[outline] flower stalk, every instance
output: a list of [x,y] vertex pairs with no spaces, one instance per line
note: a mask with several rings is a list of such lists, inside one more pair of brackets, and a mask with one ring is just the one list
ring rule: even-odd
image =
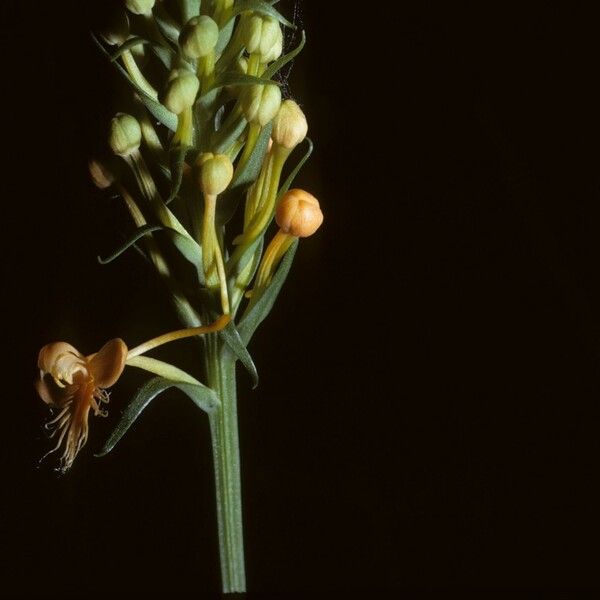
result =
[[206,363],[207,379],[210,387],[215,390],[220,400],[220,410],[209,416],[215,479],[215,485],[222,586],[224,593],[242,592],[246,590],[243,534],[241,482],[235,366],[236,358],[217,336],[210,336],[207,344]]
[[[97,188],[121,196],[131,216],[131,235],[101,264],[108,264],[134,246],[155,272],[184,328],[158,335],[130,349],[120,337],[109,341],[97,353],[86,355],[64,341],[45,345],[39,353],[36,389],[52,413],[47,427],[62,473],[69,470],[88,439],[89,416],[105,416],[109,396],[107,388],[117,384],[129,367],[144,370],[150,376],[129,400],[117,396],[120,406],[116,425],[97,456],[110,452],[152,399],[173,386],[188,396],[209,418],[214,471],[218,538],[223,592],[233,593],[246,591],[236,368],[238,360],[258,383],[258,375],[248,347],[253,333],[269,313],[286,278],[298,240],[312,235],[324,221],[318,201],[306,191],[288,188],[312,149],[294,166],[294,149],[305,139],[309,125],[297,102],[283,98],[277,71],[296,56],[306,40],[302,33],[300,45],[283,56],[284,26],[291,26],[271,3],[245,3],[243,11],[235,0],[169,3],[152,0],[122,0],[124,5],[95,43],[131,85],[131,114],[119,111],[110,123],[108,141],[113,157],[90,161],[90,175]],[[198,373],[191,373],[147,354],[164,344],[201,336],[202,343],[188,346],[197,356]],[[274,219],[279,229],[268,232]],[[168,14],[174,5],[178,14]]]

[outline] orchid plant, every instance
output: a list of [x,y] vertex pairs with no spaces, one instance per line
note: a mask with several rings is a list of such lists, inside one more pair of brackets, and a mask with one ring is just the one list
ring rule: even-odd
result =
[[[134,246],[155,268],[183,328],[164,334],[131,348],[121,339],[109,340],[98,352],[86,355],[65,341],[48,344],[39,352],[37,392],[53,413],[46,427],[54,443],[48,454],[58,456],[58,471],[67,472],[88,439],[89,415],[104,416],[109,398],[106,389],[116,384],[129,366],[152,374],[128,402],[115,395],[122,408],[117,424],[97,455],[109,453],[150,402],[168,388],[179,388],[209,417],[212,445],[223,592],[245,592],[245,580],[235,364],[242,363],[257,384],[259,376],[247,347],[255,331],[269,313],[288,274],[300,239],[314,234],[324,219],[317,199],[304,190],[289,188],[312,150],[304,114],[294,99],[282,99],[280,70],[299,54],[306,40],[303,31],[296,46],[284,55],[284,31],[295,29],[274,7],[274,0],[127,0],[110,27],[93,36],[94,42],[127,83],[131,92],[128,110],[114,116],[109,128],[110,158],[90,160],[90,176],[98,187],[122,198],[132,219],[132,231],[126,242],[101,263],[109,263]],[[198,373],[193,375],[174,365],[146,355],[157,346],[190,337],[198,338]],[[278,227],[271,233],[273,219]]]

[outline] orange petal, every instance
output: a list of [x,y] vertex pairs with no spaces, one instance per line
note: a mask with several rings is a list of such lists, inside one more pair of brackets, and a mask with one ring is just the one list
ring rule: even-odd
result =
[[55,342],[46,345],[41,349],[38,358],[38,368],[46,373],[59,374],[71,374],[81,369],[81,362],[84,358],[73,346],[65,342]]
[[72,390],[71,386],[64,388],[59,387],[50,376],[41,376],[35,383],[35,387],[41,399],[47,404],[54,406],[62,406],[72,395]]
[[112,386],[119,378],[124,368],[127,357],[128,349],[125,343],[119,337],[109,341],[101,348],[99,352],[88,357],[88,362],[91,374],[97,387],[104,388]]

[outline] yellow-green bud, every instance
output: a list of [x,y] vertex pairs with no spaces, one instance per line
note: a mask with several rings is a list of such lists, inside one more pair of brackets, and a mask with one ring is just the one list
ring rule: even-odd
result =
[[308,237],[315,233],[322,223],[324,218],[318,201],[312,194],[300,189],[293,189],[286,192],[279,203],[276,210],[276,221],[282,232],[297,237]]
[[125,0],[125,4],[127,9],[134,14],[139,15],[148,15],[152,13],[152,9],[155,3],[155,0]]
[[273,121],[273,127],[271,135],[273,142],[290,150],[291,150],[305,139],[308,129],[306,117],[296,102],[289,99],[283,102],[278,112]]
[[195,74],[186,69],[179,69],[171,72],[167,86],[161,100],[167,109],[177,115],[181,114],[184,110],[193,106],[200,84],[198,79]]
[[271,47],[267,52],[263,53],[261,58],[261,62],[265,63],[269,63],[274,61],[278,59],[281,55],[283,51],[283,35],[282,31],[279,26],[277,29],[277,36],[275,41]]
[[140,126],[137,120],[131,115],[124,113],[118,113],[111,121],[109,143],[114,153],[123,157],[128,156],[137,150],[140,146],[142,134]]
[[190,19],[182,31],[179,38],[179,42],[185,57],[195,59],[206,56],[214,49],[217,43],[219,35],[219,29],[217,24],[213,19],[208,16],[204,16],[194,17]]
[[281,28],[278,22],[274,19],[269,17],[264,17],[262,24],[261,35],[258,53],[263,57],[269,53],[274,45],[277,43],[278,35],[281,35]]
[[241,100],[242,109],[247,120],[250,122],[256,123],[263,127],[271,121],[279,111],[281,104],[281,93],[280,88],[276,85],[266,84],[268,85],[254,85],[248,86],[242,91]]
[[234,170],[231,160],[227,155],[219,154],[206,153],[201,155],[197,163],[200,169],[200,186],[203,193],[209,195],[217,195],[222,193],[227,187],[232,179]]
[[240,37],[241,41],[249,54],[257,51],[260,45],[262,29],[262,17],[252,14],[250,15],[245,15],[242,19],[240,25]]

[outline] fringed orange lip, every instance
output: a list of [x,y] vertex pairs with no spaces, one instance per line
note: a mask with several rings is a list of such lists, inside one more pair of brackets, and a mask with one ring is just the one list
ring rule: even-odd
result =
[[50,438],[58,437],[57,443],[45,456],[63,448],[59,469],[64,472],[71,467],[76,456],[87,441],[89,428],[88,423],[89,411],[93,410],[95,416],[106,416],[106,411],[102,409],[102,404],[108,403],[108,394],[105,390],[117,381],[124,369],[128,351],[127,347],[121,339],[117,338],[106,343],[99,352],[86,357],[71,345],[65,342],[55,342],[42,347],[38,357],[38,364],[40,375],[34,386],[43,401],[58,412],[45,426],[51,431]]

